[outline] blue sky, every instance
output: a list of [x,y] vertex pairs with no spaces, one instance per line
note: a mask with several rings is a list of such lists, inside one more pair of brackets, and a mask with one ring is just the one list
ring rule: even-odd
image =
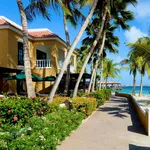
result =
[[[129,31],[124,31],[120,29],[116,30],[115,34],[120,38],[120,46],[118,47],[119,51],[119,53],[114,55],[112,54],[108,54],[108,58],[112,59],[117,63],[121,61],[123,59],[127,57],[127,53],[129,52],[129,48],[125,46],[126,41],[127,42],[133,42],[137,40],[140,37],[149,35],[150,31],[150,8],[149,10],[150,4],[150,0],[138,0],[139,2],[135,7],[131,6],[128,7],[128,9],[134,12],[135,16],[135,20],[130,22],[131,27]],[[52,10],[51,12],[50,10],[51,17],[51,21],[48,21],[39,16],[31,23],[27,26],[31,29],[34,28],[48,28],[53,32],[57,34],[63,39],[65,40],[65,37],[63,24],[62,15],[58,13],[57,14]],[[0,16],[4,16],[13,21],[21,25],[20,20],[19,12],[17,7],[16,0],[6,0],[1,2],[0,7]],[[132,76],[130,76],[128,71],[122,71],[121,73],[122,79],[115,79],[115,81],[119,81],[123,83],[124,84],[132,84]],[[72,42],[77,34],[81,26],[81,22],[78,27],[75,30],[73,27],[69,26],[70,37],[71,41]],[[147,76],[145,76],[144,80],[144,84],[150,84],[150,82]],[[81,40],[85,37],[85,33],[81,39],[78,45],[76,46],[79,48],[81,44]],[[27,0],[23,0],[24,5],[27,6],[29,1]],[[137,79],[137,84],[141,83],[140,82],[140,78],[139,73]],[[88,9],[86,9],[85,11],[84,9],[84,14],[88,14]]]

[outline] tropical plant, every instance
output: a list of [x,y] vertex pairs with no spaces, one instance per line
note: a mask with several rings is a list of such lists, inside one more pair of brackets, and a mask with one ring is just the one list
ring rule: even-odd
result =
[[49,103],[52,102],[54,96],[58,86],[61,80],[67,66],[69,61],[70,61],[70,59],[75,48],[80,39],[86,28],[90,20],[93,15],[95,9],[98,2],[98,0],[94,0],[93,4],[91,8],[90,12],[87,17],[79,32],[74,41],[68,52],[68,53],[65,59],[61,70],[56,80],[50,93],[50,96]]
[[[35,11],[37,11],[42,14],[43,17],[49,19],[49,15],[48,10],[51,3],[54,9],[61,7],[63,12],[63,19],[64,27],[66,38],[67,51],[69,50],[70,46],[70,38],[67,23],[67,21],[73,25],[75,27],[77,26],[77,22],[81,17],[82,21],[84,17],[83,14],[79,11],[80,5],[81,7],[80,1],[74,0],[65,0],[61,1],[57,0],[53,2],[50,0],[43,1],[44,4],[42,5],[37,4],[37,0],[32,0],[32,2],[26,9],[26,13],[29,14],[29,20],[33,20],[33,16],[36,17],[36,15]],[[66,79],[65,86],[65,90],[64,90],[65,95],[68,95],[69,91],[69,87],[70,75],[70,62],[67,66]],[[42,1],[38,1],[39,4]],[[31,15],[32,14],[34,15]]]
[[[84,72],[85,67],[86,69],[86,64],[87,64],[97,44],[99,39],[100,39],[102,31],[104,26],[105,20],[109,20],[110,22],[110,17],[111,19],[113,15],[114,23],[119,26],[120,26],[124,29],[128,29],[129,27],[129,25],[125,23],[130,20],[133,20],[133,15],[130,11],[126,11],[127,3],[128,5],[129,1],[125,2],[126,1],[114,1],[114,3],[113,4],[118,7],[113,7],[115,11],[111,11],[114,10],[109,8],[111,8],[112,1],[103,1],[103,8],[102,10],[99,4],[95,14],[102,14],[102,22],[98,25],[101,25],[100,29],[97,31],[97,35],[95,40],[94,40],[93,44],[90,49],[90,52],[88,54],[86,59],[84,63],[81,71],[77,81],[75,87],[73,95],[74,98],[77,94],[77,92],[79,85],[80,81]],[[135,2],[135,0],[134,0],[129,2]],[[115,9],[118,8],[120,9]],[[117,6],[121,6],[119,7]]]
[[104,1],[103,4],[103,12],[101,25],[99,22],[99,28],[96,34],[96,37],[93,43],[87,56],[84,63],[81,71],[77,80],[73,94],[73,97],[76,97],[79,85],[80,82],[82,77],[87,64],[92,54],[93,53],[96,46],[101,36],[104,26],[106,19],[106,17],[108,13],[108,1]]
[[23,34],[23,44],[24,60],[24,66],[26,79],[27,91],[28,97],[34,97],[36,96],[35,93],[32,82],[31,71],[31,66],[29,54],[28,36],[28,29],[26,16],[22,1],[23,0],[17,0],[17,2],[20,14],[22,26]]
[[[116,36],[114,36],[114,31],[116,28],[115,26],[108,24],[107,25],[105,28],[107,28],[107,30],[104,30],[104,33],[102,43],[100,46],[100,47],[97,57],[95,64],[95,67],[93,73],[92,73],[93,75],[94,71],[97,72],[98,67],[100,59],[99,59],[101,55],[103,52],[104,50],[104,52],[108,51],[113,53],[117,53],[119,51],[114,47],[119,45],[119,38]],[[92,91],[96,90],[93,88],[95,88],[96,76],[94,76],[93,80]],[[89,87],[89,91],[90,93],[90,89]]]
[[140,62],[140,59],[136,57],[135,56],[132,52],[129,52],[128,57],[129,55],[129,59],[125,59],[120,62],[121,65],[129,65],[130,74],[133,74],[133,82],[132,95],[135,95],[136,79],[137,71],[138,71]]
[[139,59],[138,67],[138,71],[139,71],[141,75],[140,88],[139,96],[142,96],[143,78],[145,74],[146,71],[148,74],[148,76],[150,76],[150,72],[149,59],[147,59],[150,55],[150,53],[148,53],[149,51],[150,50],[148,44],[149,46],[149,41],[150,41],[148,37],[145,37],[143,38],[138,39],[135,43],[127,43],[127,44],[131,49],[131,54],[132,52],[135,56],[136,57]]
[[147,73],[150,78],[150,64],[142,60],[144,59],[141,57],[140,58],[141,60],[139,66],[140,64],[139,69],[139,71],[141,75],[140,88],[139,96],[142,96],[143,82],[143,76],[144,78],[146,71]]
[[118,64],[113,62],[113,60],[110,60],[106,58],[105,60],[104,58],[103,64],[104,62],[103,69],[103,78],[104,78],[106,82],[106,86],[107,84],[108,78],[120,78],[119,74],[120,72],[120,67],[119,69]]

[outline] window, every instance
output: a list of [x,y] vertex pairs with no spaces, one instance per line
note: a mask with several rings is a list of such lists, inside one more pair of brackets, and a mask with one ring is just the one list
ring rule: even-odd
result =
[[36,52],[37,56],[36,54],[37,60],[43,60],[47,59],[47,53],[44,52],[37,49]]
[[18,65],[24,65],[24,60],[23,47],[23,43],[19,42],[18,43]]
[[74,65],[74,56],[71,56],[71,60],[70,63],[73,67]]
[[59,50],[59,55],[58,62],[59,68],[61,68],[63,64],[65,56],[65,52],[63,50]]

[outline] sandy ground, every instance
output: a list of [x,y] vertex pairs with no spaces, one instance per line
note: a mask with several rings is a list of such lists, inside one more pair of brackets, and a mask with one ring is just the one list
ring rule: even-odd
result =
[[146,96],[140,96],[142,97],[136,96],[135,97],[135,98],[142,108],[143,107],[144,109],[149,108],[150,110],[150,96],[148,96],[144,95]]
[[137,116],[132,105],[126,98],[122,98],[114,96],[112,96],[111,100],[107,102],[104,106],[100,107],[94,114],[75,131],[71,134],[71,136],[66,139],[57,149],[58,150],[150,150],[150,137],[147,136],[145,132],[143,127],[139,121]]

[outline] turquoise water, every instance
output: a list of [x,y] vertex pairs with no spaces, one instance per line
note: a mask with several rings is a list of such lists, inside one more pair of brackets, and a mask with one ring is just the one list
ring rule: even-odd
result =
[[[129,87],[123,87],[123,90],[118,90],[118,92],[123,93],[127,93],[131,94],[132,92],[132,86],[127,86]],[[143,94],[146,95],[150,95],[150,86],[143,86]],[[137,86],[135,90],[135,93],[138,94],[139,94],[140,88],[140,86]]]

